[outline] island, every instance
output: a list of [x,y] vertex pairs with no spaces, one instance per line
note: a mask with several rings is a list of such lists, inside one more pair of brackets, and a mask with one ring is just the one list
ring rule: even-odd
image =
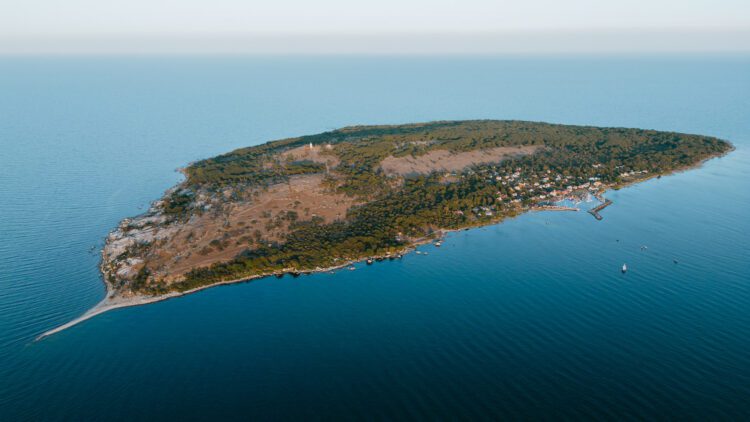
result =
[[625,128],[578,126],[519,121],[476,120],[472,121],[443,121],[415,124],[347,127],[323,133],[269,142],[192,163],[182,170],[185,179],[152,204],[145,214],[124,220],[107,236],[101,257],[101,271],[108,292],[102,302],[81,317],[40,336],[50,335],[99,313],[115,308],[145,304],[193,292],[207,287],[264,277],[302,274],[347,267],[356,262],[399,258],[421,243],[436,241],[447,231],[492,224],[531,210],[564,208],[555,204],[562,199],[592,195],[691,167],[732,150],[732,144],[713,137],[661,131]]

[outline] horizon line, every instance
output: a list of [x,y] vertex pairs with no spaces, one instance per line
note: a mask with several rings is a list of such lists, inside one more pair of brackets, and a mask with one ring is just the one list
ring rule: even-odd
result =
[[750,52],[750,28],[678,30],[668,29],[628,29],[513,31],[440,32],[400,32],[396,33],[344,32],[309,33],[305,32],[265,33],[256,32],[209,34],[143,34],[135,35],[113,34],[98,36],[70,35],[66,36],[8,37],[0,39],[0,55],[120,55],[124,54],[159,55],[363,55],[493,55],[583,54],[744,53]]

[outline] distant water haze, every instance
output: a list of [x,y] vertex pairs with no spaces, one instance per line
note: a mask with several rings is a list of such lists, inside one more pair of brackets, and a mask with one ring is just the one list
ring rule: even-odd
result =
[[311,55],[315,54],[336,55],[435,55],[558,54],[727,53],[750,52],[750,29],[714,29],[692,30],[677,29],[571,30],[541,30],[466,32],[396,32],[386,33],[364,32],[298,32],[274,33],[250,32],[193,34],[109,34],[93,36],[83,35],[12,37],[0,38],[0,54],[206,54]]
[[4,3],[0,17],[0,54],[145,54],[184,53],[249,54],[488,54],[513,53],[734,52],[750,50],[750,2],[739,0],[633,0],[616,2],[589,0],[391,0],[369,1],[321,0],[312,2],[300,0],[249,1],[235,0],[111,0],[107,1],[85,0],[28,0]]

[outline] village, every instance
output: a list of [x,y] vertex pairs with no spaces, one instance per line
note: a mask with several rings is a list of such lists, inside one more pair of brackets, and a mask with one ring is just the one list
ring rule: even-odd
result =
[[[586,173],[591,175],[583,176],[570,176],[548,169],[537,172],[525,171],[520,167],[509,169],[493,167],[487,167],[471,170],[460,177],[481,177],[486,184],[495,186],[497,190],[494,195],[495,203],[487,205],[476,206],[470,210],[476,218],[493,218],[501,211],[514,208],[523,209],[572,211],[579,211],[577,207],[561,204],[565,200],[574,204],[588,200],[593,196],[602,203],[595,211],[599,211],[612,203],[601,196],[604,190],[614,185],[616,181],[605,175],[602,170],[603,164],[593,164]],[[623,180],[646,175],[648,170],[625,169],[625,166],[616,166],[618,179]],[[592,213],[599,221],[602,217],[596,213]],[[462,210],[456,212],[463,214]]]

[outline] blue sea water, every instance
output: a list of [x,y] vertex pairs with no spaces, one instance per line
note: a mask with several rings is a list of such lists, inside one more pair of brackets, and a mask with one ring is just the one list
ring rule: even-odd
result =
[[[350,57],[0,57],[0,420],[250,419],[413,418],[599,418],[748,419],[750,410],[750,56],[425,58]],[[441,248],[423,247],[429,253],[348,271],[234,284],[155,304],[111,311],[37,343],[36,335],[82,314],[105,294],[96,265],[103,238],[122,218],[139,213],[179,179],[176,167],[242,146],[349,125],[480,118],[517,119],[591,125],[639,127],[714,135],[734,142],[737,151],[695,169],[607,194],[614,202],[598,222],[585,212],[530,213],[495,226],[450,234]]]

